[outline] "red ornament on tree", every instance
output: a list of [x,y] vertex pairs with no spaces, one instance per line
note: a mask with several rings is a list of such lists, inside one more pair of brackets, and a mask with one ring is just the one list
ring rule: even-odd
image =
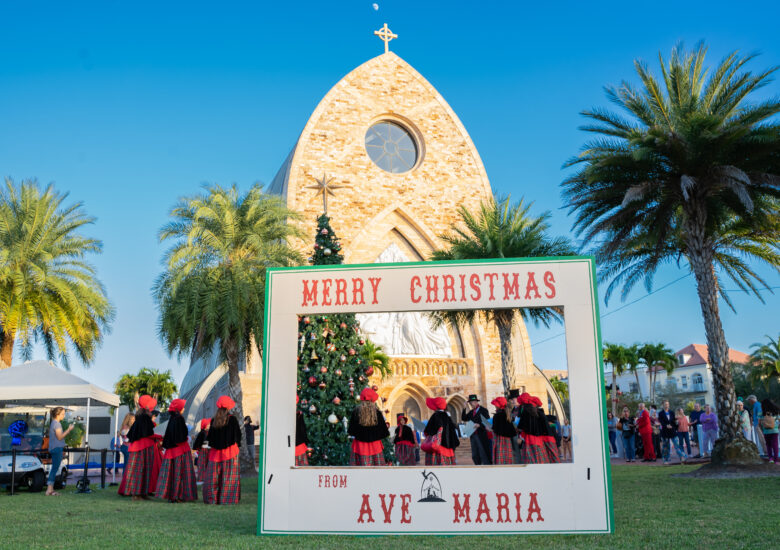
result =
[[310,387],[314,387],[317,385],[317,381],[316,377],[312,376],[308,378],[308,383]]
[[347,327],[346,323],[342,322],[340,325],[341,330],[342,329],[346,329]]
[[350,348],[348,351],[348,352],[350,356],[354,356],[356,352],[353,348]]
[[339,369],[338,368],[335,372],[335,373],[337,376],[341,376],[342,375],[342,371]]
[[373,385],[372,388],[372,390],[376,392],[377,390],[378,392],[378,387],[377,385]]
[[320,382],[319,384],[319,388],[320,390],[324,390],[326,387],[326,386],[325,382]]
[[303,322],[306,324],[309,324],[310,322],[310,318],[307,316],[303,318]]
[[338,397],[334,397],[332,401],[334,405],[340,405],[341,401],[339,397],[337,396]]
[[324,374],[327,373],[328,369],[326,366],[322,366],[320,370],[322,371],[320,372]]
[[365,372],[367,376],[372,376],[374,372],[374,370],[372,366],[369,366],[366,370]]

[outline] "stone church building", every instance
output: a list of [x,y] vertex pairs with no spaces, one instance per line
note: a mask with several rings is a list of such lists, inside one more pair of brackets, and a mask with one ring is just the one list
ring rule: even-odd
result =
[[[420,73],[393,52],[387,51],[352,70],[333,87],[318,104],[268,190],[285,198],[288,207],[303,214],[303,231],[313,239],[301,246],[304,253],[310,255],[318,216],[322,213],[325,197],[332,226],[340,238],[346,263],[422,261],[443,245],[439,237],[458,221],[458,208],[462,205],[473,212],[493,195],[480,155],[460,120],[441,95]],[[392,377],[373,379],[393,424],[396,412],[422,419],[430,417],[424,399],[443,395],[458,418],[470,393],[478,394],[484,406],[503,392],[498,335],[494,327],[480,322],[466,328],[449,327],[434,330],[423,313],[359,314],[362,331],[391,357]],[[226,367],[218,365],[216,354],[194,357],[180,392],[188,401],[187,422],[212,415],[215,397],[227,390]],[[534,365],[526,327],[518,317],[514,336],[517,379],[513,385],[541,398],[548,408],[563,410],[545,375]],[[244,411],[256,420],[259,415],[261,360],[254,349],[243,368]],[[329,181],[330,192],[323,193],[320,182]]]

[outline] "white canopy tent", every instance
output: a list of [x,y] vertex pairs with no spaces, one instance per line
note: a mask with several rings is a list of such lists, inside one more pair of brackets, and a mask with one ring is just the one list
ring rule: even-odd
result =
[[85,446],[89,448],[90,409],[92,405],[115,407],[115,420],[114,433],[117,434],[118,420],[119,397],[74,375],[52,365],[46,361],[38,360],[0,370],[0,406],[14,406],[49,407],[62,406],[67,407],[86,406],[86,421]]

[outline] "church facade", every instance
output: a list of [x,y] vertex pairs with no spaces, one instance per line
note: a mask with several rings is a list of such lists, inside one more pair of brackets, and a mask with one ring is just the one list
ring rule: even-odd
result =
[[[342,244],[346,263],[423,261],[443,245],[439,237],[459,221],[458,209],[462,206],[473,212],[493,195],[483,163],[464,126],[440,94],[425,78],[393,52],[387,51],[354,69],[337,83],[318,104],[268,190],[285,198],[288,207],[303,214],[303,231],[313,239],[302,245],[302,252],[310,255],[318,215],[322,214],[325,198],[331,223]],[[392,375],[385,379],[373,377],[385,409],[392,417],[401,411],[410,417],[427,419],[426,397],[445,396],[451,412],[459,415],[469,394],[477,394],[484,405],[503,392],[498,334],[492,325],[480,321],[468,327],[433,327],[424,313],[359,314],[360,329],[391,358]],[[181,390],[192,400],[187,417],[190,422],[210,414],[208,402],[226,386],[226,370],[210,355],[194,358]],[[526,328],[519,316],[513,333],[516,378],[514,386],[523,389],[562,410],[546,377],[534,365]],[[259,413],[260,357],[254,350],[242,372],[245,415]],[[322,181],[329,181],[329,191],[323,192]]]

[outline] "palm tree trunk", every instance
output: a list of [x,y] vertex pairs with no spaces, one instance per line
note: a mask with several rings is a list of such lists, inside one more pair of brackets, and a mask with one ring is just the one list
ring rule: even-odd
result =
[[239,448],[239,461],[242,472],[255,471],[255,465],[250,456],[245,437],[243,425],[243,393],[239,373],[239,355],[240,353],[237,340],[232,338],[224,341],[224,351],[228,365],[228,373],[229,377],[228,384],[230,397],[235,401],[236,405],[233,411],[241,426],[242,436],[242,443]]
[[709,361],[712,373],[719,424],[720,437],[728,442],[734,439],[738,432],[738,418],[736,412],[736,398],[734,384],[730,366],[728,362],[728,349],[722,324],[719,314],[718,293],[718,284],[714,271],[712,246],[705,234],[703,223],[688,222],[687,227],[687,257],[695,277],[699,299],[704,321]]
[[613,418],[617,418],[617,402],[616,379],[616,369],[613,363],[612,370],[612,384],[610,394],[612,409]]
[[637,387],[640,399],[641,401],[643,398],[640,381],[638,371],[637,367],[636,369],[635,367],[634,372],[637,383]]
[[3,332],[1,336],[2,340],[0,343],[0,369],[8,368],[12,365],[13,357],[13,352],[15,340],[15,334],[13,333]]
[[504,390],[507,395],[515,380],[515,365],[512,346],[512,328],[513,312],[510,310],[499,310],[495,312],[495,323],[497,327],[500,341],[502,375]]

